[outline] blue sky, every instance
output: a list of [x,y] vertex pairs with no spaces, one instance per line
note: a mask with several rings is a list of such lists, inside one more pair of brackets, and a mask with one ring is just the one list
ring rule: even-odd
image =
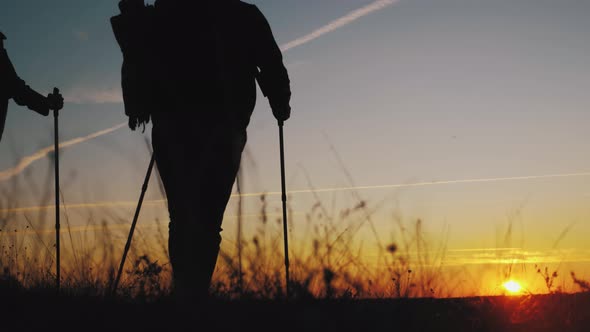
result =
[[[590,2],[571,0],[404,0],[285,53],[285,58],[293,83],[293,116],[286,128],[289,189],[303,189],[309,186],[302,169],[306,170],[316,188],[350,186],[346,171],[353,177],[355,185],[380,185],[426,181],[471,179],[590,172],[589,136],[590,76]],[[65,140],[99,131],[125,121],[122,105],[117,99],[121,55],[107,20],[118,11],[115,1],[64,1],[4,0],[0,18],[0,29],[9,37],[5,44],[21,77],[41,92],[58,85],[69,101],[60,115],[61,137]],[[457,246],[494,246],[494,231],[506,222],[508,214],[524,205],[523,225],[530,245],[546,247],[553,236],[575,221],[577,226],[567,245],[582,247],[589,230],[590,176],[438,186],[397,190],[369,190],[360,192],[371,202],[392,198],[384,210],[383,228],[388,229],[387,215],[396,205],[408,216],[428,219],[435,230],[443,223],[451,224]],[[70,179],[64,193],[69,202],[135,200],[149,159],[144,143],[150,132],[142,134],[124,129],[63,151],[63,178]],[[251,0],[267,15],[279,44],[285,44],[374,1],[368,0]],[[280,191],[276,124],[264,99],[260,98],[249,129],[249,142],[244,164],[246,171],[246,192]],[[18,159],[52,143],[52,122],[12,103],[0,151],[0,170],[14,166]],[[50,165],[47,159],[30,166],[31,175],[42,180]],[[22,205],[36,205],[35,198],[28,197],[22,187]],[[292,198],[303,209],[304,195]]]

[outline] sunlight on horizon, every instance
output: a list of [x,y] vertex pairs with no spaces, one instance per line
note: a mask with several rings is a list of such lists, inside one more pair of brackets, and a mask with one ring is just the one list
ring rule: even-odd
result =
[[520,282],[514,280],[511,280],[507,281],[502,285],[505,290],[508,291],[509,295],[518,295],[522,294],[523,290],[523,287]]

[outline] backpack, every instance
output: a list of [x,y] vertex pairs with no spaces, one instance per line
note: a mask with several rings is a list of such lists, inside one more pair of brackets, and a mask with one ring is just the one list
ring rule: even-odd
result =
[[121,83],[125,115],[129,118],[129,127],[133,130],[142,125],[144,130],[159,102],[158,97],[158,81],[153,69],[156,60],[152,38],[153,34],[155,13],[153,6],[142,6],[129,11],[122,8],[123,0],[120,5],[121,9],[121,14],[111,17],[110,22],[115,37],[124,57],[121,68]]

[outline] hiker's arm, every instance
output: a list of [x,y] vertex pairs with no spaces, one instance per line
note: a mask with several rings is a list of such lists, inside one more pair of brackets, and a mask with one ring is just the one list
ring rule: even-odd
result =
[[255,29],[257,45],[255,47],[256,51],[256,61],[259,71],[258,81],[263,93],[269,100],[274,115],[280,121],[286,121],[290,116],[290,104],[291,93],[289,76],[286,67],[284,66],[282,53],[273,35],[270,25],[260,10],[255,6]]
[[48,98],[33,90],[20,79],[18,79],[14,91],[13,99],[18,105],[25,106],[34,111],[42,115],[47,116],[49,113],[51,106]]
[[2,64],[3,85],[8,93],[8,96],[12,98],[18,105],[25,106],[34,111],[45,116],[49,114],[50,104],[46,97],[38,93],[25,84],[25,82],[17,76],[16,72],[5,50],[2,48],[0,56]]

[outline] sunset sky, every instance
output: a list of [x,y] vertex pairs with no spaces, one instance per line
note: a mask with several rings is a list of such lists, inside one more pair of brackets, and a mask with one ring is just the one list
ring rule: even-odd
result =
[[[356,193],[374,207],[380,204],[374,220],[385,242],[392,238],[394,212],[400,214],[409,223],[419,217],[434,240],[448,226],[451,250],[478,250],[511,246],[553,263],[563,261],[590,262],[590,130],[590,35],[590,2],[573,0],[251,0],[265,14],[283,51],[292,82],[292,117],[285,126],[288,189],[293,210],[304,215],[314,198],[305,190],[363,186],[358,190],[325,190],[317,195],[341,208],[354,203]],[[67,102],[60,116],[60,138],[65,141],[89,135],[125,123],[120,91],[121,54],[108,21],[118,12],[117,1],[35,0],[4,0],[0,12],[0,29],[9,39],[4,43],[20,77],[43,94],[59,86]],[[63,149],[62,170],[65,203],[132,202],[137,199],[150,156],[145,141],[150,138],[150,127],[144,134],[124,128]],[[243,158],[245,193],[280,192],[277,126],[265,99],[260,96],[248,131],[249,141]],[[0,146],[0,173],[18,165],[20,159],[52,144],[53,122],[11,102],[5,131]],[[17,176],[0,181],[0,189],[7,189],[27,172],[41,184],[50,173],[51,160],[43,157]],[[18,207],[38,206],[40,201],[22,181],[17,191]],[[515,239],[509,244],[498,240],[512,221]],[[161,199],[153,181],[147,200]],[[474,251],[462,256],[460,263],[479,255]],[[568,251],[567,258],[556,256],[554,250]],[[167,215],[162,204],[155,214]],[[273,208],[281,206],[274,195]],[[396,186],[417,183],[421,186]]]

